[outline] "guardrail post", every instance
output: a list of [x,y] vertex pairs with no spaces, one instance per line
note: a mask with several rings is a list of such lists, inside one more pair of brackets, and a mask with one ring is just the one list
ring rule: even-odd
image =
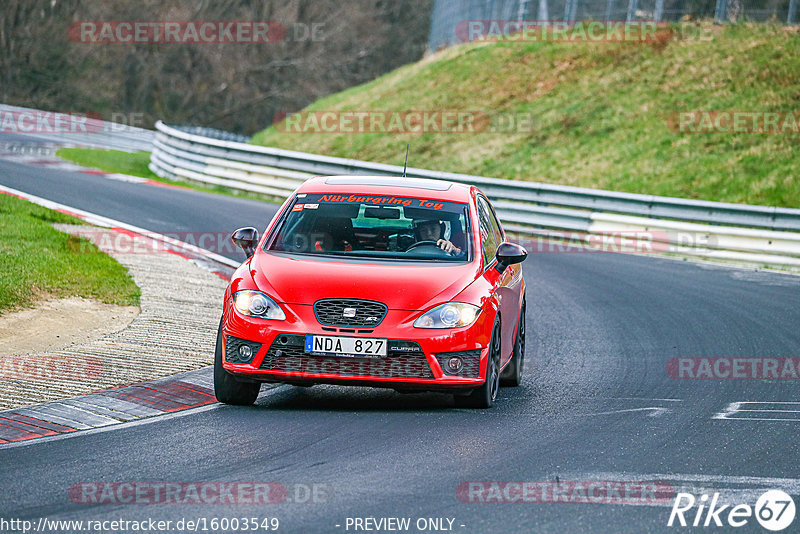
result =
[[577,0],[566,0],[565,7],[564,20],[569,23],[575,20],[575,14],[577,6]]
[[660,22],[663,16],[664,0],[656,0],[654,13],[654,17],[653,17],[655,22]]
[[788,11],[787,20],[787,24],[793,25],[797,24],[796,19],[797,4],[797,0],[790,0]]
[[517,16],[517,20],[521,22],[522,21],[526,20],[527,16],[529,0],[520,0],[519,3]]
[[606,4],[605,17],[605,21],[612,21],[614,16],[614,12],[616,8],[615,4],[615,0],[607,0]]
[[540,22],[546,25],[549,20],[549,15],[548,0],[539,0],[538,13],[537,17]]
[[633,21],[636,17],[636,12],[638,8],[638,0],[629,0],[627,12],[626,21],[629,22]]
[[727,17],[727,0],[717,0],[715,9],[714,22],[716,24],[723,24]]

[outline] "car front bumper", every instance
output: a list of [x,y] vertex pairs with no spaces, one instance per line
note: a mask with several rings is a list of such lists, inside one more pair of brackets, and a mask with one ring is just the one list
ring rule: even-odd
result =
[[[389,310],[380,325],[370,328],[336,328],[319,325],[311,305],[281,305],[287,317],[283,322],[242,316],[228,301],[225,307],[223,325],[223,368],[240,379],[267,382],[281,382],[302,385],[321,383],[381,387],[415,390],[437,390],[470,389],[483,385],[493,318],[482,311],[471,326],[454,329],[422,329],[413,327],[413,323],[420,315],[419,311]],[[306,334],[388,339],[388,356],[371,358],[310,355],[303,348]],[[446,361],[455,356],[462,360],[462,368],[457,372],[447,370]],[[252,353],[246,358],[241,358],[235,351],[242,343],[251,345]]]

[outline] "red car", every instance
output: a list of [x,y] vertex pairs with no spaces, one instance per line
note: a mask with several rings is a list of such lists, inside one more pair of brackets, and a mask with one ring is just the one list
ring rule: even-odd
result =
[[256,228],[237,229],[232,238],[249,257],[236,271],[226,292],[217,341],[214,373],[216,398],[223,403],[241,405],[253,404],[262,382],[277,382],[303,386],[326,384],[386,387],[402,392],[433,391],[453,393],[458,406],[491,408],[500,385],[518,386],[523,370],[525,335],[525,284],[520,263],[528,256],[524,248],[508,242],[488,198],[476,187],[443,181],[389,177],[339,176],[315,178],[304,183],[284,204],[260,240]]

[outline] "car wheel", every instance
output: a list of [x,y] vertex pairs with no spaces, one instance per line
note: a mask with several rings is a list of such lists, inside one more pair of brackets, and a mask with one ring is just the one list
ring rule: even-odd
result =
[[484,384],[474,390],[470,394],[463,396],[455,396],[456,405],[462,407],[486,409],[493,406],[499,388],[500,374],[500,363],[501,345],[500,322],[496,321],[490,342],[491,348],[487,362],[486,377]]
[[222,361],[223,344],[222,339],[222,319],[218,329],[215,353],[214,368],[214,383],[215,395],[218,401],[225,404],[236,405],[252,405],[258,396],[260,389],[260,383],[248,383],[240,382],[223,368]]
[[526,304],[524,300],[521,309],[517,333],[514,345],[513,354],[511,360],[502,373],[500,385],[514,387],[521,385],[524,364],[525,342],[525,318]]

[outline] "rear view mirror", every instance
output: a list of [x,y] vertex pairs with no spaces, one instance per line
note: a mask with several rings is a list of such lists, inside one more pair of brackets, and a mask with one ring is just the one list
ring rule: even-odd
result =
[[259,238],[259,234],[256,228],[252,227],[244,227],[238,229],[232,234],[231,238],[234,243],[244,251],[248,258],[253,255]]
[[527,257],[527,250],[519,245],[507,242],[505,242],[500,244],[496,252],[497,263],[495,269],[501,273],[510,265],[523,262]]
[[401,216],[400,210],[396,208],[378,207],[371,207],[369,208],[365,208],[364,213],[364,218],[372,218],[384,220],[399,220]]

